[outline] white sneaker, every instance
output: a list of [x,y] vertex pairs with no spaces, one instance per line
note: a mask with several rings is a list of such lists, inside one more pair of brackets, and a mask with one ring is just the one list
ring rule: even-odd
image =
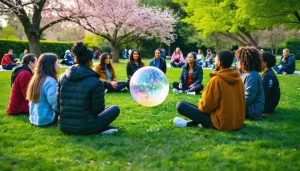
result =
[[117,128],[111,128],[109,129],[108,129],[104,131],[101,132],[101,134],[106,134],[104,135],[111,134],[112,134],[119,131],[118,130]]
[[173,120],[173,123],[178,127],[186,127],[188,122],[188,121],[179,117],[175,117]]
[[179,90],[178,90],[174,88],[173,91],[174,94],[179,94]]

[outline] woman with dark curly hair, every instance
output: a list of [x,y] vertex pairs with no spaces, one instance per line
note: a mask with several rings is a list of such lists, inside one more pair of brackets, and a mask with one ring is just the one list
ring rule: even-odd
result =
[[256,48],[252,47],[242,47],[237,50],[236,55],[238,61],[237,65],[242,74],[241,76],[244,83],[245,88],[246,108],[246,118],[251,119],[261,119],[264,108],[265,97],[263,88],[262,79],[259,73],[261,70],[261,56],[259,52]]

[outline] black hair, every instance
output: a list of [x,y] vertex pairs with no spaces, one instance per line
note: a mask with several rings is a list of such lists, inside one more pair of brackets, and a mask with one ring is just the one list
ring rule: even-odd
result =
[[25,55],[24,56],[22,59],[22,60],[21,64],[24,65],[29,65],[30,62],[35,62],[36,60],[37,59],[35,54],[30,53]]
[[262,55],[262,61],[266,63],[267,67],[270,68],[274,66],[275,66],[276,62],[276,57],[269,52],[263,52]]
[[77,64],[82,64],[84,65],[87,64],[91,59],[92,61],[93,55],[92,51],[87,48],[83,43],[84,42],[79,41],[75,43],[71,49],[72,52],[75,57],[75,60]]
[[230,68],[233,62],[233,59],[234,57],[232,53],[228,51],[220,51],[216,53],[218,54],[217,55],[219,59],[220,63],[221,66],[225,68]]

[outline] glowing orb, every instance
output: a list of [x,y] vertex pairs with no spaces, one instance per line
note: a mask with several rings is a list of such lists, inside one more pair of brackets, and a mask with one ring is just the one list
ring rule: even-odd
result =
[[135,101],[141,105],[150,107],[159,105],[160,104],[165,100],[168,94],[169,90],[169,84],[165,74],[159,69],[151,66],[147,66],[137,70],[131,78],[130,83],[130,92]]

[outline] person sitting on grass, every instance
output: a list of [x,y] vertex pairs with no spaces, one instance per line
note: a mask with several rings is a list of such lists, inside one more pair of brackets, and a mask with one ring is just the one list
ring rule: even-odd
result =
[[259,73],[261,70],[261,57],[259,52],[256,48],[252,47],[243,47],[238,49],[236,53],[238,62],[237,64],[237,68],[241,71],[242,75],[241,76],[244,83],[245,88],[246,108],[246,118],[251,119],[261,119],[264,108],[265,97],[262,83],[262,79]]
[[38,126],[42,126],[51,124],[55,122],[57,117],[56,111],[58,113],[56,97],[57,83],[57,75],[59,68],[58,59],[56,55],[51,53],[43,53],[38,59],[36,68],[35,68],[33,76],[29,84],[27,92],[27,99],[29,102],[29,115],[30,113],[29,119],[32,124]]
[[26,99],[26,94],[28,86],[29,83],[32,77],[34,69],[37,59],[35,55],[33,54],[26,54],[22,59],[21,65],[18,66],[13,69],[11,77],[12,90],[8,107],[7,114],[13,115],[14,114],[22,114],[20,113],[28,114],[29,112],[29,106],[28,108],[29,103]]
[[149,62],[149,66],[151,66],[155,67],[159,69],[166,74],[167,67],[166,66],[166,62],[165,60],[161,58],[161,51],[160,49],[156,49],[155,52],[155,57]]
[[61,62],[61,64],[69,66],[72,66],[74,63],[74,59],[70,51],[71,50],[66,50],[65,53],[64,58]]
[[100,79],[103,83],[104,81],[104,88],[108,90],[108,92],[120,92],[125,91],[125,88],[128,87],[128,82],[119,82],[116,77],[115,72],[110,60],[111,57],[110,57],[109,53],[105,52],[101,54],[100,60],[100,64],[97,65],[94,71],[100,75]]
[[103,83],[99,79],[99,75],[91,69],[92,65],[93,53],[81,42],[77,42],[72,48],[71,50],[75,57],[76,65],[74,65],[65,72],[60,79],[58,85],[58,106],[59,110],[58,127],[62,132],[70,134],[79,134],[108,133],[118,132],[118,129],[109,126],[118,116],[120,112],[119,106],[111,106],[105,109],[104,88]]
[[134,73],[139,69],[145,66],[146,65],[142,62],[141,58],[140,51],[136,49],[132,50],[132,52],[130,56],[130,60],[127,64],[126,69],[128,79],[128,83],[129,82]]
[[181,114],[192,120],[188,121],[179,117],[175,117],[173,121],[176,126],[180,127],[184,127],[199,126],[200,123],[203,128],[214,128],[220,130],[234,130],[238,129],[242,127],[244,122],[246,109],[244,90],[244,86],[238,71],[230,69],[231,65],[233,61],[233,56],[231,52],[227,51],[221,51],[217,53],[215,62],[216,70],[214,73],[210,74],[211,78],[207,86],[203,91],[202,98],[197,106],[183,101],[177,104],[177,111]]
[[276,59],[274,55],[273,55],[269,52],[263,52],[262,55],[262,72],[263,70],[262,79],[264,89],[265,99],[265,104],[263,114],[273,113],[275,109],[279,102],[280,98],[280,89],[279,82],[276,75],[275,74],[272,69],[276,62]]
[[274,66],[274,70],[276,70],[277,74],[293,74],[295,70],[295,57],[293,56],[289,53],[289,48],[288,50],[287,48],[283,50],[283,54],[280,61],[279,65]]
[[200,93],[201,90],[202,92],[203,87],[202,83],[203,75],[203,71],[202,67],[196,64],[196,58],[197,54],[194,52],[190,52],[186,58],[186,65],[183,67],[179,83],[178,82],[174,82],[173,84],[174,92],[182,91],[187,92],[195,92]]
[[171,60],[170,64],[172,67],[176,67],[181,68],[184,64],[184,58],[182,52],[181,52],[179,47],[177,47],[171,58]]
[[4,55],[1,61],[2,68],[6,70],[11,70],[18,65],[14,59],[13,56],[13,50],[11,49],[9,49],[8,53]]

